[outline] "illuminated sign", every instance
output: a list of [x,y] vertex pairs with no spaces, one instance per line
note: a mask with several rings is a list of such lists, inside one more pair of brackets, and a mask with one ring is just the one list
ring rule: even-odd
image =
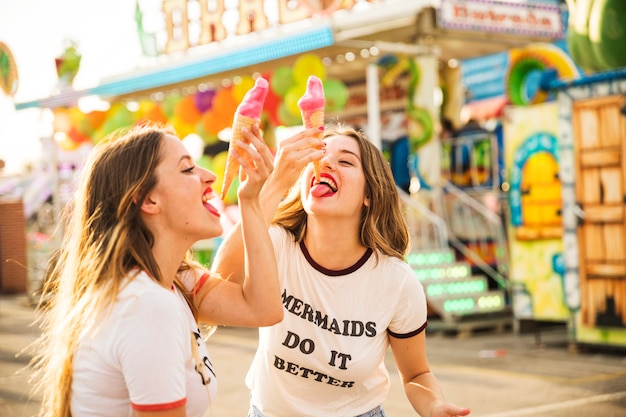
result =
[[[188,50],[191,46],[204,45],[214,42],[218,42],[230,37],[244,35],[264,30],[272,26],[270,19],[277,17],[273,21],[280,25],[291,23],[317,16],[328,16],[339,10],[350,10],[358,4],[371,3],[371,0],[336,0],[321,2],[306,0],[240,0],[235,3],[224,0],[162,0],[162,11],[165,23],[166,39],[164,53],[170,53]],[[231,22],[234,26],[230,27]]]

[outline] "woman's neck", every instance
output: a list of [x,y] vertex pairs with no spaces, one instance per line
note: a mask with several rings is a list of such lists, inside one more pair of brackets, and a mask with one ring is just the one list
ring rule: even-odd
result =
[[[160,270],[162,282],[161,283],[164,287],[168,289],[172,288],[173,282],[186,252],[185,250],[176,250],[174,244],[165,244],[163,243],[159,244],[155,242],[152,251]],[[159,242],[166,242],[166,240],[160,239]]]
[[357,227],[344,220],[337,222],[332,222],[326,221],[322,223],[309,219],[306,234],[304,237],[304,243],[310,255],[316,263],[330,270],[341,270],[350,267],[361,258],[367,249],[360,241]]

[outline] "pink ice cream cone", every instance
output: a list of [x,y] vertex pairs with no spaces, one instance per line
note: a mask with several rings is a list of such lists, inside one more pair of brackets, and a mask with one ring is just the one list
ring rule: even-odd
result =
[[[325,99],[322,81],[317,76],[309,76],[307,83],[306,93],[300,98],[297,104],[301,112],[303,123],[306,128],[320,127],[324,126],[325,108]],[[314,160],[313,164],[316,180],[320,181],[320,173],[321,169],[319,160]]]
[[264,78],[260,77],[256,79],[255,84],[245,95],[242,101],[239,105],[234,116],[232,128],[232,137],[229,146],[228,155],[224,171],[223,182],[221,193],[222,200],[225,196],[239,170],[240,165],[233,155],[237,147],[237,141],[242,140],[248,142],[241,132],[244,127],[251,128],[252,125],[260,121],[263,105],[269,89],[269,84]]

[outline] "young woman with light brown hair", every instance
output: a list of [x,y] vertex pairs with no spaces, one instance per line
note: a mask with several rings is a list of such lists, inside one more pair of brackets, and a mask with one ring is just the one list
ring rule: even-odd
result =
[[68,225],[58,260],[45,289],[50,296],[41,312],[43,333],[33,362],[35,390],[42,395],[41,417],[120,416],[199,417],[205,414],[215,393],[215,372],[198,326],[198,322],[236,326],[263,326],[273,324],[283,319],[276,266],[259,199],[259,192],[272,169],[272,154],[258,135],[249,144],[241,143],[236,158],[243,168],[238,193],[245,245],[241,274],[236,282],[223,281],[217,273],[206,273],[191,258],[191,247],[198,240],[221,236],[220,213],[208,201],[215,196],[212,188],[216,175],[196,165],[173,130],[167,126],[143,125],[96,145],[81,175],[81,181],[70,207]]
[[[380,151],[361,133],[353,129],[339,126],[325,130],[321,141],[305,130],[280,143],[273,171],[263,189],[261,201],[267,222],[271,221],[270,234],[277,261],[285,318],[277,324],[259,329],[259,346],[246,380],[252,395],[248,417],[274,417],[313,416],[336,417],[385,417],[382,405],[388,395],[390,380],[383,360],[390,346],[407,396],[415,412],[424,417],[467,416],[470,410],[446,402],[439,384],[430,369],[426,354],[425,331],[427,324],[426,302],[423,288],[404,258],[409,246],[409,235],[390,167]],[[241,273],[239,263],[243,253],[240,229],[234,228],[219,248],[214,267],[238,277]],[[321,181],[316,180],[311,162],[320,158]],[[255,129],[248,138],[260,135]]]

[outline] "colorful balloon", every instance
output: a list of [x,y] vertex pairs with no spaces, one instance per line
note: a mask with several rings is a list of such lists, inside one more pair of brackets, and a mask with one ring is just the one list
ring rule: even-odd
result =
[[198,92],[193,96],[195,105],[199,112],[203,113],[211,109],[212,107],[214,96],[215,98],[216,91],[212,89],[200,92]]
[[202,138],[202,139],[206,145],[214,143],[219,140],[216,134],[212,134],[207,132],[204,126],[204,122],[202,118],[196,125],[195,128],[195,133]]
[[213,168],[213,163],[212,158],[206,155],[203,155],[196,161],[197,165],[214,173]]
[[90,142],[90,140],[89,136],[83,134],[78,130],[77,126],[73,126],[75,127],[72,127],[68,134],[68,138],[72,141],[80,145],[81,144],[86,142]]
[[221,194],[221,190],[223,185],[223,180],[225,169],[226,162],[228,157],[228,151],[222,151],[214,156],[212,159],[213,172],[217,175],[217,179],[213,186],[214,191],[218,194]]
[[301,116],[297,116],[290,112],[287,108],[286,104],[283,102],[279,104],[277,111],[277,117],[280,121],[279,125],[286,126],[296,126],[302,124]]
[[56,141],[57,144],[62,150],[67,151],[71,151],[75,150],[82,145],[82,142],[78,142],[73,140],[68,136],[66,136],[63,140],[59,141]]
[[284,102],[288,110],[292,115],[300,117],[300,110],[298,106],[298,100],[305,94],[306,90],[306,83],[304,84],[294,84],[286,93],[284,97]]
[[95,130],[99,129],[102,125],[106,119],[107,115],[108,114],[104,111],[92,111],[86,115],[86,117],[89,121],[91,127]]
[[348,100],[349,96],[349,92],[347,88],[344,83],[339,80],[333,79],[329,79],[324,82],[324,91],[326,102],[326,111],[331,112],[342,110],[345,106]]
[[174,111],[174,115],[177,119],[186,124],[196,124],[200,119],[201,115],[200,111],[196,108],[195,100],[193,95],[190,95],[183,98],[176,103]]
[[174,116],[176,105],[183,97],[178,94],[171,94],[166,96],[165,97],[161,104],[164,113],[168,119]]
[[248,76],[243,76],[238,82],[233,85],[232,91],[234,99],[237,103],[241,103],[245,95],[254,85],[256,81],[252,77]]
[[238,198],[237,193],[240,182],[238,176],[236,176],[233,180],[233,181],[223,200],[225,204],[230,205],[236,205],[238,202]]
[[216,136],[221,129],[219,127],[219,122],[213,110],[209,110],[202,115],[201,120],[202,125],[204,129],[208,134]]
[[314,54],[303,54],[295,61],[293,69],[293,78],[296,83],[304,84],[306,85],[309,76],[315,76],[324,81],[326,78],[326,69],[320,57]]
[[271,125],[276,126],[281,125],[277,115],[278,111],[278,106],[280,105],[281,101],[280,97],[273,92],[271,88],[270,88],[265,99],[263,110],[268,120]]
[[175,116],[169,119],[169,123],[174,127],[179,138],[183,139],[190,134],[195,133],[195,124],[191,124],[184,121]]
[[239,103],[235,101],[232,91],[232,87],[227,87],[218,91],[214,99],[212,111],[214,112],[218,121],[222,124],[220,130],[231,125],[234,115]]
[[283,66],[276,69],[273,73],[270,79],[270,90],[280,97],[283,97],[291,86],[294,84],[293,72],[291,67],[287,66]]
[[152,121],[158,123],[167,123],[168,119],[163,111],[161,104],[157,103],[154,103],[153,107],[148,110],[144,116],[146,120]]

